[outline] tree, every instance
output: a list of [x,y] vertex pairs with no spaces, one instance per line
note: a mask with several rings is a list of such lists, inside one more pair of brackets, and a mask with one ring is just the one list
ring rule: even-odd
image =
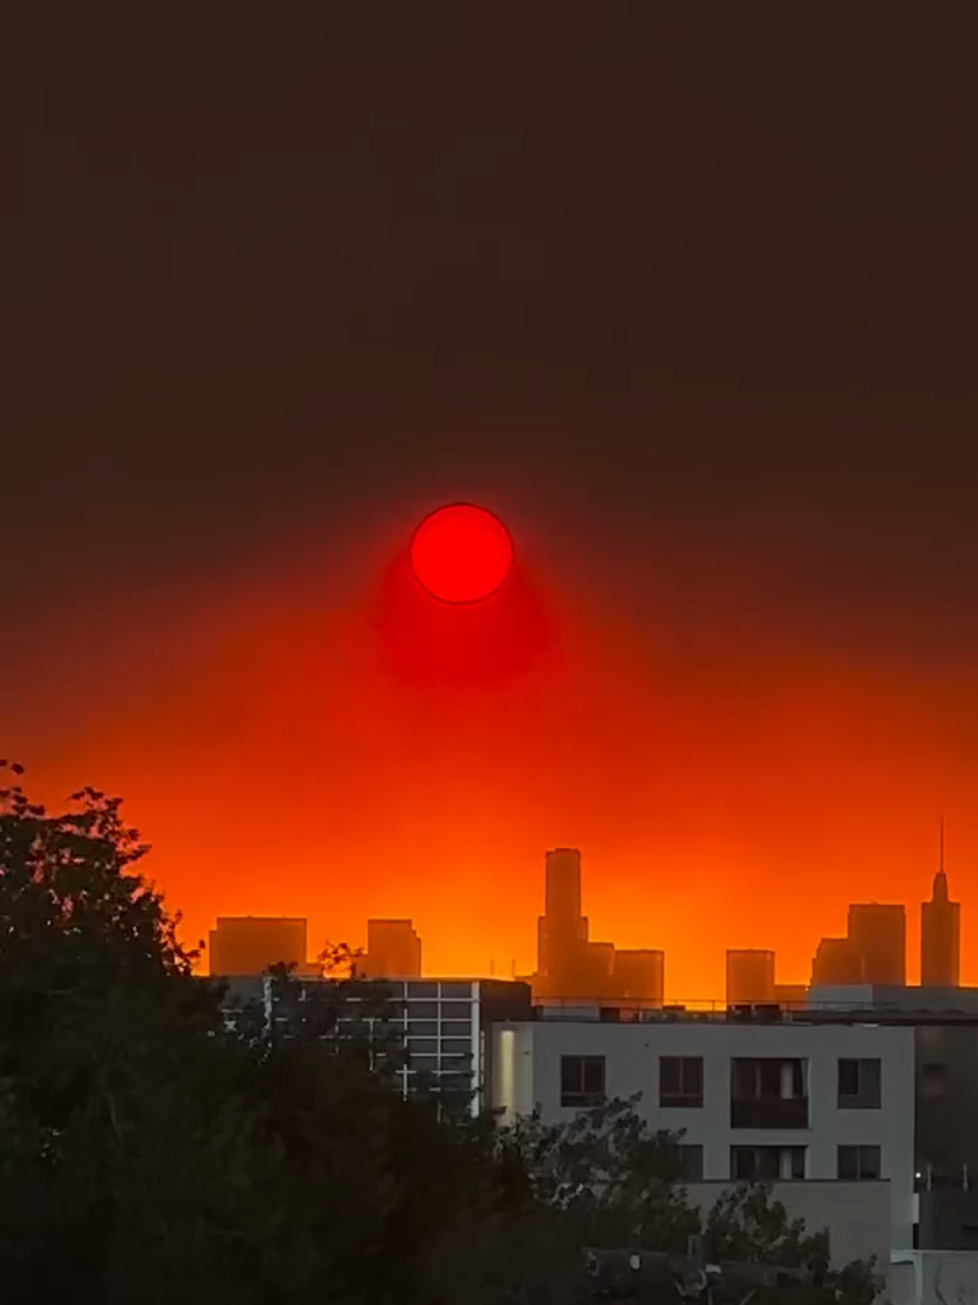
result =
[[689,1208],[682,1183],[681,1132],[653,1131],[636,1110],[641,1094],[581,1110],[567,1123],[545,1125],[538,1112],[518,1120],[500,1133],[501,1150],[515,1149],[526,1168],[534,1197],[546,1207],[562,1211],[577,1234],[580,1246],[630,1246],[684,1253],[689,1235],[699,1231],[699,1213]]
[[830,1269],[830,1244],[827,1229],[809,1233],[804,1219],[789,1219],[785,1205],[774,1198],[771,1185],[766,1183],[741,1183],[727,1190],[711,1208],[704,1229],[707,1253],[714,1262],[731,1261],[767,1264],[811,1271],[817,1283],[829,1286],[846,1305],[870,1305],[882,1288],[882,1279],[875,1273],[875,1261],[854,1261],[838,1270]]
[[[185,1305],[394,1305],[568,1305],[583,1297],[583,1248],[633,1246],[681,1252],[700,1224],[681,1187],[680,1135],[652,1131],[635,1110],[637,1097],[583,1112],[568,1124],[544,1125],[538,1115],[501,1128],[495,1119],[447,1109],[441,1096],[405,1100],[393,1089],[389,1072],[401,1051],[385,985],[358,980],[347,948],[329,950],[325,982],[304,986],[284,967],[271,974],[274,1019],[253,1008],[232,1028],[224,1017],[221,986],[193,975],[193,953],[183,949],[162,898],[136,868],[147,849],[122,819],[120,803],[91,788],[76,794],[69,811],[52,815],[26,797],[15,777],[0,793],[0,1292],[9,1304],[62,1297],[80,1305],[162,1305],[178,1296]],[[718,1253],[804,1259],[828,1250],[761,1193],[745,1190],[713,1209],[707,1227]],[[867,1305],[865,1266],[850,1266],[836,1279],[854,1305]]]
[[828,1232],[808,1233],[804,1219],[789,1220],[784,1203],[773,1199],[770,1184],[745,1182],[733,1186],[721,1195],[709,1212],[704,1229],[708,1257],[715,1262],[725,1261],[760,1262],[792,1268],[806,1268],[821,1274],[827,1272],[829,1261]]
[[382,991],[330,980],[304,996],[287,972],[275,975],[278,1019],[267,1028],[261,1018],[229,1030],[221,1010],[221,987],[196,977],[161,898],[134,868],[146,850],[122,819],[118,801],[83,789],[65,814],[49,815],[14,783],[0,792],[0,1278],[5,1302],[65,1298],[81,1305],[221,1301],[223,1305],[345,1305],[453,1301],[453,1282],[442,1274],[449,1245],[477,1242],[480,1228],[513,1227],[528,1198],[514,1167],[496,1155],[491,1121],[445,1118],[436,1101],[404,1101],[392,1089],[377,1060],[383,1041]]

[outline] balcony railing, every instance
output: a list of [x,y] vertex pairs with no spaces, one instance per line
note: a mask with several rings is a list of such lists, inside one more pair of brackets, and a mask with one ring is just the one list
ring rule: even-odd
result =
[[809,1125],[808,1108],[808,1099],[804,1097],[786,1098],[731,1098],[731,1129],[807,1129]]

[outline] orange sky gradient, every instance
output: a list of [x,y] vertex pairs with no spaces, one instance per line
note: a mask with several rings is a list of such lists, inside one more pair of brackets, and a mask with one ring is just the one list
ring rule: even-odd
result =
[[908,906],[908,976],[918,977],[919,909],[936,867],[939,816],[945,815],[951,895],[963,902],[963,982],[978,982],[971,940],[978,837],[972,733],[978,702],[971,679],[929,675],[897,662],[865,668],[778,611],[747,555],[701,555],[622,558],[513,494],[483,501],[510,526],[518,567],[505,589],[478,612],[444,609],[419,592],[404,564],[411,529],[438,500],[390,503],[273,550],[258,545],[236,574],[206,573],[150,594],[122,594],[110,625],[78,606],[68,617],[81,652],[68,679],[48,630],[5,731],[4,750],[27,764],[30,790],[52,804],[84,782],[118,793],[153,849],[144,868],[184,916],[184,940],[204,939],[218,914],[301,914],[309,918],[311,947],[341,941],[363,945],[367,915],[413,917],[429,975],[531,972],[546,848],[570,844],[583,850],[584,903],[593,939],[666,950],[666,990],[672,999],[722,998],[725,947],[775,947],[779,981],[804,981],[819,937],[842,933],[850,900],[902,901]]

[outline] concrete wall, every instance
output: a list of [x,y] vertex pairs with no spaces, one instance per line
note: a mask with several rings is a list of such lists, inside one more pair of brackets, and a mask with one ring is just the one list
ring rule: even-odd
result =
[[[571,1053],[606,1057],[606,1092],[610,1098],[642,1093],[639,1110],[654,1128],[685,1131],[684,1141],[703,1147],[703,1179],[730,1181],[730,1146],[806,1146],[808,1179],[836,1180],[838,1144],[880,1145],[882,1178],[890,1181],[892,1246],[912,1247],[914,1212],[914,1033],[910,1027],[819,1025],[745,1025],[705,1022],[634,1023],[618,1024],[554,1019],[496,1026],[498,1052],[492,1102],[509,1113],[528,1113],[538,1104],[546,1120],[570,1119],[575,1112],[560,1106],[560,1057]],[[798,1057],[808,1063],[809,1125],[808,1129],[730,1129],[730,1060],[738,1056]],[[658,1106],[659,1056],[703,1056],[704,1101],[703,1108],[663,1109]],[[840,1110],[837,1104],[837,1061],[849,1057],[879,1057],[882,1063],[882,1109]]]
[[942,1186],[918,1193],[919,1211],[919,1230],[918,1247],[922,1250],[937,1250],[978,1252],[978,1189],[946,1186]]
[[[803,1218],[810,1234],[828,1229],[833,1267],[840,1268],[856,1259],[868,1260],[875,1255],[877,1262],[877,1271],[887,1276],[892,1242],[891,1195],[889,1182],[806,1181],[776,1182],[772,1187],[773,1198],[784,1203],[790,1219]],[[720,1181],[686,1184],[690,1204],[700,1208],[705,1219],[710,1209],[729,1185]]]
[[887,1294],[890,1305],[978,1305],[978,1253],[956,1251],[911,1251],[896,1254],[892,1257]]

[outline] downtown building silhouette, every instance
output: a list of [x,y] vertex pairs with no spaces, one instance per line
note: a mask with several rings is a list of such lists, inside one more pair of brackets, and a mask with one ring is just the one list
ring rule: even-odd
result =
[[850,904],[847,915],[847,935],[842,938],[823,938],[818,945],[812,965],[811,982],[813,987],[861,985],[902,986],[906,985],[906,913],[903,905],[871,902]]
[[376,918],[367,920],[367,949],[356,970],[364,977],[379,979],[400,979],[417,978],[421,977],[422,953],[422,944],[411,919],[383,919]]
[[[900,904],[864,903],[849,905],[846,937],[821,938],[812,963],[811,984],[815,988],[864,985],[895,989],[906,986],[906,911]],[[941,821],[939,867],[934,877],[931,900],[921,904],[920,987],[955,988],[960,986],[960,903],[951,900],[944,862],[944,829]]]
[[545,853],[545,911],[538,921],[538,970],[530,979],[535,1000],[557,1000],[592,999],[660,1006],[664,999],[664,953],[657,949],[616,949],[612,942],[592,942],[589,937],[589,922],[582,912],[582,867],[580,850],[572,848],[557,848]]
[[939,868],[934,877],[931,900],[921,905],[921,932],[920,981],[922,986],[941,987],[958,987],[960,983],[960,903],[950,901],[948,881],[944,866],[944,832],[941,821]]
[[307,922],[304,917],[218,917],[215,928],[209,933],[209,951],[210,973],[215,976],[260,976],[274,965],[282,963],[293,967],[299,973],[307,971]]

